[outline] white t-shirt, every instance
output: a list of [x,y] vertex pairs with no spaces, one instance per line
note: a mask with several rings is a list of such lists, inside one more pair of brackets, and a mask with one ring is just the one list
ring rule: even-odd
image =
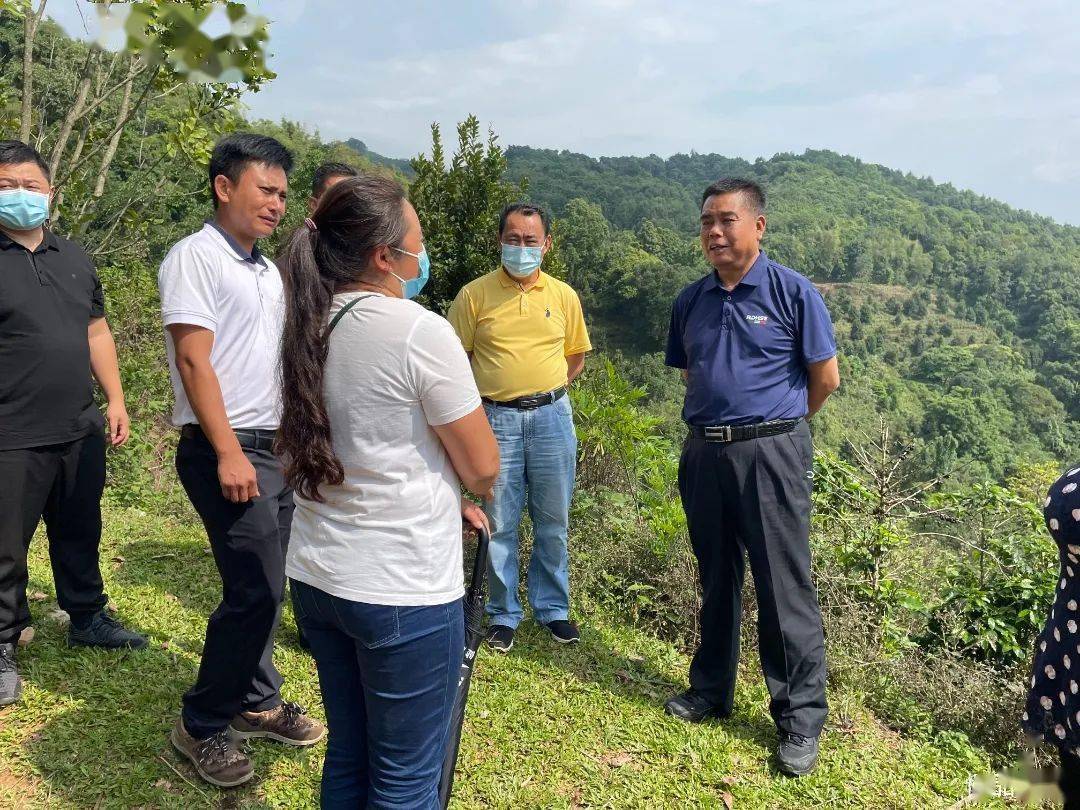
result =
[[[240,246],[230,243],[219,229],[208,222],[202,230],[178,242],[168,253],[159,270],[158,281],[164,325],[187,324],[203,327],[215,333],[210,361],[219,382],[229,423],[234,428],[277,428],[280,417],[279,356],[284,317],[284,294],[281,276],[275,264],[264,256],[244,257]],[[175,363],[175,348],[171,334],[166,330],[167,357],[175,399],[172,423],[177,426],[197,422]]]
[[404,606],[443,604],[463,596],[461,495],[458,475],[432,426],[453,422],[479,408],[481,402],[465,352],[448,321],[411,301],[369,293],[353,292],[334,296],[330,318],[352,299],[367,295],[340,320],[330,337],[324,376],[324,393],[335,453],[344,466],[344,483],[319,487],[324,504],[297,497],[286,567],[287,575],[343,599],[374,604]]

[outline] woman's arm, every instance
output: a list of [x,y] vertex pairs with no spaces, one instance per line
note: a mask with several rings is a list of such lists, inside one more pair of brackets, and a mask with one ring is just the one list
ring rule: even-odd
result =
[[499,472],[499,455],[498,446],[482,405],[459,419],[433,427],[449,456],[455,470],[467,490],[486,499],[490,497]]

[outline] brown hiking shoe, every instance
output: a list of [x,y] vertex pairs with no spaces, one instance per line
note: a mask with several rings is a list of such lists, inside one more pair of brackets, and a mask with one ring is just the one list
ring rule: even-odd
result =
[[240,751],[225,729],[205,740],[197,740],[187,733],[183,725],[182,719],[178,719],[170,734],[170,739],[174,747],[190,761],[201,778],[217,787],[232,787],[245,783],[253,777],[254,770],[249,758]]
[[307,716],[304,708],[295,703],[287,702],[275,708],[261,713],[242,712],[232,720],[229,730],[234,739],[267,738],[293,746],[304,747],[314,745],[326,735],[326,727],[321,723]]

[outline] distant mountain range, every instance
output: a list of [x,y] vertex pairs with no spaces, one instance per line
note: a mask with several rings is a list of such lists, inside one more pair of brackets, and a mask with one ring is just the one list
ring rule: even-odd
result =
[[343,144],[377,164],[395,168],[407,177],[412,178],[415,174],[408,159],[393,158],[385,156],[370,150],[363,141],[355,138],[349,138]]

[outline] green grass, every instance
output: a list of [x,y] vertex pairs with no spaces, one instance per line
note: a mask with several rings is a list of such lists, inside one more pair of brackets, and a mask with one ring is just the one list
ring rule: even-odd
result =
[[[559,648],[527,621],[510,656],[482,653],[473,685],[456,786],[457,807],[575,807],[648,808],[723,807],[727,799],[737,808],[824,807],[879,808],[948,807],[966,795],[968,775],[989,770],[985,756],[964,746],[939,747],[888,731],[851,695],[830,694],[832,713],[823,739],[821,766],[812,776],[796,781],[777,775],[768,760],[775,740],[754,652],[749,650],[737,697],[737,713],[728,721],[691,727],[663,715],[661,701],[684,683],[688,659],[674,647],[601,615],[588,615],[580,646]],[[166,735],[177,714],[179,698],[195,677],[206,618],[218,599],[217,575],[200,527],[131,509],[109,508],[102,557],[109,593],[125,622],[150,634],[151,648],[138,654],[66,649],[63,626],[49,612],[55,605],[44,540],[36,537],[31,557],[31,587],[37,637],[19,658],[26,687],[22,704],[0,711],[0,807],[244,807],[309,807],[317,805],[322,746],[304,752],[264,742],[252,745],[258,778],[244,788],[221,792],[204,785],[168,745]],[[276,661],[286,678],[285,695],[322,714],[313,661],[297,647],[291,613],[280,630]]]

